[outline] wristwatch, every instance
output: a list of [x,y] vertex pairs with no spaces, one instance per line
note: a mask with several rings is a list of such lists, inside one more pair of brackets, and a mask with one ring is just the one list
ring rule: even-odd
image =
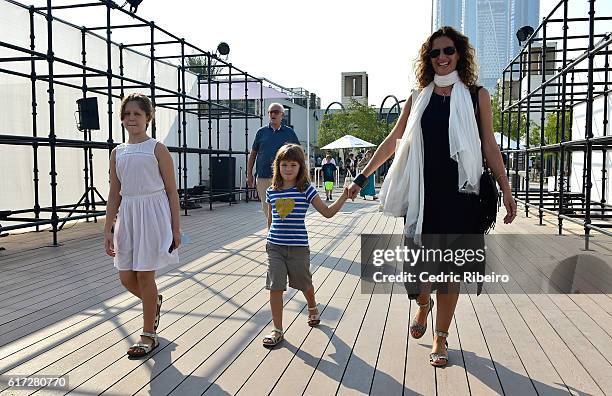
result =
[[353,181],[356,184],[361,188],[363,188],[366,184],[367,186],[368,181],[367,177],[366,177],[361,173],[357,175]]

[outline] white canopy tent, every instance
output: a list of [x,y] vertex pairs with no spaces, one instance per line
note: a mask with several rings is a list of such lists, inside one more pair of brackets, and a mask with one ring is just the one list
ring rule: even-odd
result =
[[[292,96],[273,88],[254,81],[249,81],[245,83],[244,80],[233,80],[231,84],[231,89],[232,99],[245,99],[245,89],[246,87],[247,99],[292,99]],[[220,81],[215,81],[210,84],[210,96],[211,100],[229,100],[229,89],[230,83],[226,80],[222,80]],[[208,100],[208,83],[205,82],[200,84],[201,90],[201,98],[204,100]]]
[[[498,146],[502,146],[502,137],[501,133],[497,132],[494,133],[494,134],[496,142]],[[512,149],[517,148],[517,142],[516,140],[510,139],[510,148]],[[503,146],[504,148],[508,148],[507,146],[508,142],[508,138],[507,136],[503,136]],[[524,148],[525,146],[524,144],[520,143],[519,144],[519,148]]]
[[333,142],[321,148],[327,150],[337,149],[352,148],[359,148],[374,147],[375,145],[364,140],[358,138],[351,135],[346,135]]
[[[336,149],[340,151],[340,156],[344,159],[344,153],[342,149],[375,147],[375,145],[371,143],[353,136],[351,135],[346,135],[322,147],[321,149],[326,150],[334,150]],[[353,175],[347,174],[347,179],[352,179]],[[316,180],[316,171],[315,173],[315,180]],[[315,181],[315,185],[317,182]],[[338,182],[335,184],[339,184]]]

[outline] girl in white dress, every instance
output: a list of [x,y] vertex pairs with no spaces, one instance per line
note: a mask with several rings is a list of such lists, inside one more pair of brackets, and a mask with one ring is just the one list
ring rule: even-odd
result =
[[155,278],[155,271],[169,264],[179,263],[177,249],[180,245],[179,200],[175,179],[173,161],[166,146],[147,135],[147,128],[154,116],[154,108],[149,98],[141,94],[131,94],[123,100],[121,107],[121,121],[129,135],[128,142],[117,146],[112,152],[110,158],[110,189],[107,204],[107,213],[105,227],[105,247],[108,255],[114,257],[114,265],[119,271],[120,280],[127,290],[142,300],[143,310],[143,331],[139,342],[133,345],[127,352],[130,357],[141,357],[148,354],[159,345],[156,332],[159,321],[162,296],[158,294]]

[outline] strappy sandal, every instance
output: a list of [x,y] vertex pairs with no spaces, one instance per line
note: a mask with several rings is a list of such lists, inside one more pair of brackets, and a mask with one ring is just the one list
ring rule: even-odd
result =
[[[412,320],[409,330],[411,334],[414,339],[418,339],[422,337],[426,333],[427,327],[427,317],[424,325],[417,323],[416,318]],[[434,305],[434,301],[430,295],[429,301],[424,304],[419,303],[418,300],[415,299],[417,305],[423,308],[428,307],[428,315],[432,310]]]
[[283,330],[275,328],[270,332],[270,333],[263,338],[263,345],[267,347],[272,347],[278,344],[279,343],[284,339],[284,335]]
[[[318,311],[317,306],[316,306],[312,308],[308,307],[309,314],[308,317],[308,322],[307,322],[310,327],[315,327],[319,325],[320,323],[320,314]],[[316,312],[317,313],[313,313],[311,312]]]
[[159,346],[158,338],[156,333],[142,332],[141,337],[147,337],[153,340],[153,343],[151,344],[142,343],[140,342],[133,345],[128,349],[127,354],[130,358],[140,358],[145,356],[152,352],[156,348]]
[[[435,367],[445,367],[448,363],[448,343],[445,339],[445,349],[446,349],[445,353],[430,353],[430,364]],[[447,338],[449,334],[448,332],[442,332],[444,331],[435,330],[435,335],[439,337],[443,337]],[[438,363],[441,359],[443,363]]]
[[158,294],[157,299],[157,307],[155,319],[154,324],[154,330],[156,331],[159,325],[160,321],[161,305],[162,307],[163,296],[160,294]]

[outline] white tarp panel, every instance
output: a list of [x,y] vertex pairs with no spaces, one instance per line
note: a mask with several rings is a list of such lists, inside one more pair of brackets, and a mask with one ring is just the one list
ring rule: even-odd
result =
[[[0,180],[0,210],[26,209],[34,206],[33,158],[33,147],[0,145],[0,166],[3,176]],[[33,136],[31,83],[30,79],[0,72],[0,104],[2,111],[0,118],[0,134]],[[82,149],[57,148],[58,205],[76,203],[84,192],[84,154]],[[81,90],[55,84],[55,131],[58,138],[83,140],[83,136],[76,126],[75,113],[77,109],[76,102],[82,95]],[[0,40],[8,43],[26,48],[30,47],[29,16],[28,8],[0,0]],[[56,19],[53,23],[53,49],[56,56],[81,64],[81,31]],[[178,111],[158,107],[156,111],[157,139],[170,146],[178,146]],[[124,50],[124,76],[143,82],[150,81],[150,58],[131,50]],[[36,135],[47,137],[49,132],[48,82],[36,81],[37,119]],[[50,206],[51,201],[49,148],[38,148],[40,206]],[[87,66],[103,70],[107,69],[106,42],[95,35],[86,35]],[[94,184],[104,197],[108,192],[108,150],[94,150]],[[178,67],[156,60],[156,85],[176,92],[178,88]],[[92,132],[92,140],[106,142],[109,134],[108,104],[106,96],[98,95],[98,106],[101,130]],[[47,21],[43,16],[35,14],[34,22],[36,52],[47,53]],[[120,102],[116,98],[112,104],[112,119],[113,141],[122,143],[121,126],[119,115]],[[188,147],[198,147],[198,118],[194,115],[187,115]],[[199,184],[198,155],[189,154],[188,159],[188,186]],[[21,62],[4,62],[0,64],[2,68],[27,74],[31,73],[29,61]],[[188,72],[186,85],[188,94],[197,97],[197,77]],[[55,62],[54,74],[71,73],[81,73],[81,70]],[[119,47],[112,45],[112,66],[114,73],[119,74]],[[88,86],[106,87],[107,82],[105,77],[87,78]],[[47,61],[36,61],[36,72],[39,76],[49,74]],[[0,57],[22,57],[27,55],[0,47]],[[126,94],[135,91],[149,94],[149,88],[126,89]],[[60,79],[81,86],[82,78]],[[207,156],[203,156],[204,175],[208,175]],[[207,132],[203,136],[203,146],[208,147]],[[174,162],[178,166],[178,156],[173,154]],[[237,136],[240,131],[236,126],[233,131]],[[113,85],[119,85],[119,81],[115,78]],[[3,221],[4,226],[12,223]],[[89,97],[97,95],[88,92]]]
[[[232,99],[243,99],[246,91],[248,99],[277,99],[291,99],[291,96],[273,88],[269,87],[264,84],[263,86],[257,82],[252,82],[250,81],[246,83],[246,90],[245,89],[245,81],[233,81],[231,85],[231,93]],[[210,95],[211,100],[229,100],[230,98],[229,88],[230,86],[229,82],[223,81],[221,82],[212,82],[210,85],[211,94]],[[200,85],[201,87],[201,98],[204,100],[208,100],[208,84],[204,83]]]

